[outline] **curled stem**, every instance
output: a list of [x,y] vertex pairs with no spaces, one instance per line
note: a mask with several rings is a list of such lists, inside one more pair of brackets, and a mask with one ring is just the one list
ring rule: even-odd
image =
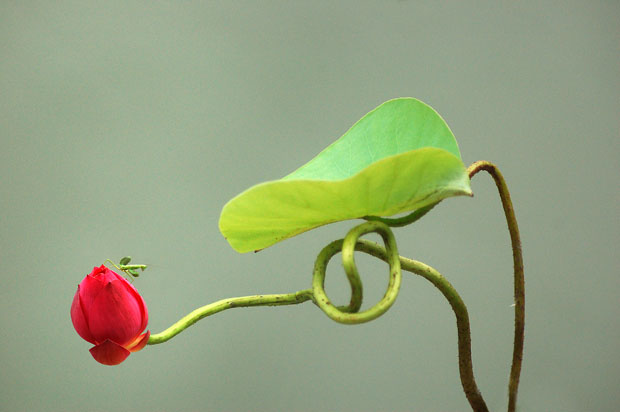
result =
[[508,412],[514,412],[516,408],[519,381],[522,364],[524,341],[525,315],[525,293],[524,270],[521,244],[518,226],[510,195],[505,181],[497,166],[490,162],[486,161],[477,161],[467,168],[470,179],[481,170],[488,172],[494,180],[498,190],[504,211],[511,240],[513,254],[515,318],[513,352],[512,364],[510,373],[508,393],[509,395]]
[[[397,296],[401,280],[401,269],[420,275],[432,283],[444,295],[455,313],[458,337],[459,373],[465,394],[474,412],[484,412],[489,411],[475,381],[471,352],[471,338],[469,318],[466,306],[454,288],[441,274],[431,267],[420,262],[399,256],[393,234],[388,226],[403,226],[417,220],[436,205],[432,204],[418,210],[402,218],[390,219],[368,216],[367,222],[352,229],[344,239],[335,241],[326,246],[317,257],[314,270],[312,288],[288,294],[260,295],[224,299],[196,309],[162,332],[150,336],[148,344],[157,344],[165,342],[203,318],[227,309],[238,307],[292,305],[311,300],[333,320],[348,324],[361,323],[377,318],[390,308]],[[519,232],[514,211],[506,183],[497,167],[490,162],[480,161],[473,164],[467,169],[470,179],[481,170],[487,171],[494,179],[499,192],[505,214],[512,243],[514,268],[515,322],[514,351],[509,384],[509,412],[515,412],[523,349],[525,310],[523,263]],[[354,250],[362,251],[387,262],[390,267],[390,278],[387,291],[381,301],[367,311],[359,312],[362,302],[362,285],[354,260]],[[342,250],[343,265],[352,290],[350,305],[339,307],[333,306],[324,291],[325,272],[330,259]],[[358,239],[361,235],[375,231],[380,234],[385,244],[384,248],[372,242]]]
[[[471,338],[469,317],[466,305],[452,285],[437,271],[431,267],[421,262],[399,256],[400,264],[402,269],[419,275],[432,283],[444,296],[448,301],[456,317],[458,341],[459,372],[463,389],[472,409],[477,412],[484,412],[489,410],[477,386],[474,376],[471,349]],[[388,257],[385,249],[375,243],[364,240],[357,240],[356,249],[388,262]]]
[[[469,318],[466,306],[454,288],[441,274],[431,267],[420,262],[399,256],[397,251],[396,242],[392,232],[384,223],[375,221],[362,224],[350,230],[345,238],[332,242],[323,249],[316,259],[313,278],[313,288],[289,294],[259,295],[224,299],[194,310],[163,332],[151,335],[148,344],[152,345],[165,342],[203,318],[230,308],[239,307],[288,305],[300,303],[311,300],[332,319],[340,323],[355,324],[369,321],[380,316],[388,310],[396,299],[401,283],[401,269],[420,275],[431,282],[446,297],[456,316],[458,340],[459,369],[461,381],[466,396],[474,412],[486,412],[488,409],[475,382],[471,353],[471,339]],[[362,312],[358,312],[362,302],[362,285],[354,260],[354,250],[364,252],[387,262],[390,267],[390,276],[387,290],[384,296],[376,305]],[[351,301],[349,305],[341,307],[334,307],[325,294],[324,287],[325,272],[330,259],[341,251],[345,270],[352,289]],[[363,234],[376,232],[381,235],[386,246],[382,247],[373,242],[359,239]]]
[[[399,292],[402,276],[399,258],[395,238],[389,227],[380,222],[367,222],[351,229],[344,239],[332,242],[322,250],[316,259],[312,283],[315,301],[322,311],[334,321],[345,324],[357,324],[367,322],[377,318],[387,311],[393,304]],[[361,283],[354,259],[354,252],[360,235],[375,232],[381,235],[386,246],[386,261],[390,267],[389,283],[384,297],[372,307],[362,312],[358,312],[362,302]],[[334,306],[325,293],[324,286],[327,264],[332,257],[342,250],[342,264],[352,287],[351,304],[343,308]]]

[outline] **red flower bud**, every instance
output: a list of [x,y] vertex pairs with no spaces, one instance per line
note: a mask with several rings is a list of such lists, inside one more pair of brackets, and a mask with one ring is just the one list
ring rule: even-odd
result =
[[95,360],[106,365],[116,365],[121,363],[129,356],[130,352],[135,352],[143,348],[149,340],[150,331],[143,332],[148,322],[148,311],[144,301],[135,288],[126,279],[102,265],[94,268],[92,272],[84,278],[79,285],[71,306],[71,318],[75,329],[82,338],[95,345],[90,351]]

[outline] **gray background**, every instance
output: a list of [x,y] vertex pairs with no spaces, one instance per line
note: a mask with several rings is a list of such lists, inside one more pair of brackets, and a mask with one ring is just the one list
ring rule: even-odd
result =
[[[510,186],[524,241],[527,293],[527,336],[520,399],[521,411],[611,411],[620,404],[619,259],[619,32],[620,9],[618,1],[430,2],[404,1],[40,2],[0,2],[0,271],[1,356],[0,409],[4,411],[273,411],[453,411],[469,409],[458,380],[455,325],[452,313],[440,294],[422,279],[406,274],[398,301],[384,317],[362,326],[337,325],[310,303],[294,307],[235,309],[202,321],[166,344],[148,347],[115,368],[97,364],[71,326],[69,308],[77,284],[96,264],[128,254],[152,267],[135,283],[149,305],[151,330],[157,333],[196,307],[225,297],[294,291],[310,287],[313,259],[323,245],[345,234],[352,221],[321,228],[255,254],[238,255],[218,232],[219,211],[228,199],[255,183],[284,176],[314,156],[380,102],[399,96],[414,96],[433,106],[448,122],[459,142],[465,164],[484,158],[498,163]],[[472,320],[475,374],[491,409],[504,410],[512,337],[511,254],[500,205],[492,180],[483,174],[473,180],[474,198],[447,199],[417,225],[396,231],[401,253],[433,265],[452,281],[468,304]],[[360,257],[367,307],[382,296],[387,279],[385,265]],[[336,262],[328,270],[327,291],[336,302],[347,301],[347,284]]]

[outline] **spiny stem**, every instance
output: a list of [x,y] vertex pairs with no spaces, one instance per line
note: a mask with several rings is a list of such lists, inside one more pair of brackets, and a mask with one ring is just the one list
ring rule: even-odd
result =
[[497,166],[487,161],[477,161],[467,168],[470,179],[477,173],[482,170],[488,172],[493,178],[499,192],[507,223],[510,235],[513,254],[514,276],[515,324],[514,335],[513,356],[509,382],[509,397],[508,412],[514,412],[516,408],[519,381],[522,364],[524,341],[525,315],[525,295],[524,272],[522,252],[520,237],[516,218],[510,195],[505,181]]
[[256,295],[223,299],[199,308],[193,311],[162,332],[150,336],[148,343],[150,345],[166,342],[187,328],[203,318],[228,309],[240,307],[265,306],[276,306],[297,304],[313,299],[312,290],[303,290],[294,293],[284,294]]

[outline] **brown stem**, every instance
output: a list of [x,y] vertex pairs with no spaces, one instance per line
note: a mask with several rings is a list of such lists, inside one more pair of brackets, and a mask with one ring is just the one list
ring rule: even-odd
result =
[[513,351],[513,356],[508,389],[509,399],[508,412],[515,412],[517,399],[518,388],[522,363],[524,340],[525,316],[525,288],[523,263],[521,243],[518,226],[509,192],[505,181],[497,166],[487,161],[476,161],[467,169],[470,179],[481,170],[488,172],[493,178],[499,192],[506,219],[511,240],[513,254],[514,276],[515,324]]

